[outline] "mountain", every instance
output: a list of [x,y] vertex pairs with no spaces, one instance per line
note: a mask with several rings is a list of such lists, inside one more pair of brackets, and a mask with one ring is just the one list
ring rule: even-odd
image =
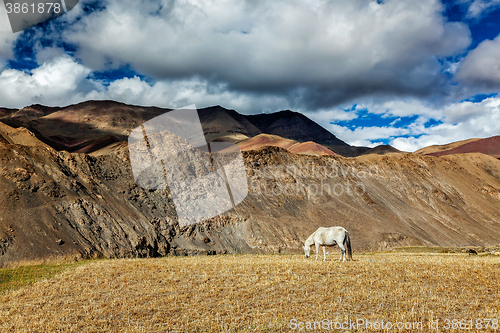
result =
[[[117,141],[140,118],[144,119],[164,111],[153,108],[131,107],[113,103],[101,113],[93,103],[84,103],[85,111],[78,106],[66,113],[58,109],[30,122],[43,133],[49,131],[52,137],[66,138],[69,134],[80,141],[109,136],[102,145],[98,141],[90,154],[58,151],[40,140],[28,129],[0,124],[0,253],[0,265],[15,261],[57,257],[152,257],[157,256],[225,253],[301,253],[301,242],[320,226],[342,225],[349,230],[354,251],[387,250],[399,246],[487,246],[497,244],[500,237],[500,160],[484,154],[466,154],[437,157],[412,154],[370,154],[348,159],[333,155],[313,156],[291,153],[284,148],[263,146],[243,153],[250,194],[235,209],[195,225],[180,228],[171,195],[168,190],[146,190],[136,185],[132,172],[127,142]],[[251,135],[254,128],[232,112],[228,112],[228,123]],[[73,128],[72,134],[64,126],[47,129],[46,116],[56,125],[55,118]],[[290,149],[294,140],[265,135]],[[222,127],[212,126],[213,132],[234,133]],[[101,124],[94,120],[93,116],[103,120]],[[79,115],[87,116],[79,122]],[[109,113],[114,107],[116,115]],[[89,125],[95,126],[87,133]]]
[[242,115],[233,110],[229,110],[219,106],[215,106],[201,109],[198,112],[207,141],[216,141],[237,142],[262,133],[263,132],[248,120],[247,116]]
[[423,155],[425,155],[438,152],[445,151],[455,148],[469,142],[471,142],[479,139],[468,139],[441,145],[433,145],[426,147],[420,149],[414,152],[414,154]]
[[[65,107],[47,107],[39,105],[32,105],[16,111],[10,110],[0,115],[0,121],[12,127],[23,127],[31,131],[43,142],[58,150],[65,150],[71,152],[85,152],[90,153],[96,146],[102,148],[102,144],[108,139],[126,141],[130,132],[144,122],[172,110],[155,107],[135,106],[113,101],[88,101]],[[198,109],[198,112],[207,141],[223,141],[236,143],[253,137],[260,134],[276,135],[301,143],[312,142],[318,144],[313,150],[321,150],[326,154],[330,150],[336,151],[337,147],[341,150],[349,151],[348,155],[353,156],[358,154],[350,152],[357,150],[337,138],[331,133],[302,114],[290,111],[283,111],[275,113],[245,116],[240,114],[234,110],[229,110],[219,106]],[[308,143],[309,149],[302,147],[296,151],[309,151],[314,144]]]
[[0,118],[9,116],[9,115],[13,114],[13,113],[18,111],[18,109],[16,109],[4,108],[0,107]]
[[10,118],[14,120],[18,119],[22,121],[37,119],[48,115],[52,113],[60,110],[62,108],[56,107],[48,107],[43,105],[37,104],[32,105],[16,111],[9,114]]
[[328,155],[334,155],[339,156],[327,148],[312,141],[301,143],[297,141],[283,138],[277,135],[260,134],[239,142],[238,143],[242,151],[256,150],[266,146],[279,147],[293,153],[319,156]]
[[470,139],[456,142],[444,145],[437,145],[423,148],[414,152],[414,154],[434,156],[441,156],[453,154],[474,153],[481,153],[486,154],[492,156],[496,158],[500,158],[500,136],[493,136],[493,137],[481,139]]
[[[395,246],[455,246],[496,244],[500,235],[500,161],[483,154],[455,155],[448,157],[421,156],[408,154],[368,155],[352,159],[345,159],[332,156],[319,157],[292,154],[279,147],[266,147],[243,153],[251,192],[236,209],[196,225],[179,228],[173,203],[168,191],[154,191],[141,189],[134,182],[126,145],[101,156],[56,151],[41,142],[37,145],[15,145],[10,135],[17,130],[5,128],[0,141],[1,171],[0,177],[2,217],[0,221],[0,263],[57,256],[94,257],[137,257],[213,253],[259,253],[300,252],[302,241],[320,225],[341,225],[349,229],[355,251],[389,249]],[[285,167],[296,170],[285,174],[280,173]]]
[[350,146],[338,138],[337,138],[331,133],[319,125],[302,114],[288,110],[269,114],[248,115],[247,119],[257,127],[259,128],[262,133],[276,135],[300,142],[314,141],[315,143],[339,146]]
[[362,155],[372,154],[383,155],[394,153],[405,153],[389,145],[379,145],[379,146],[372,148],[362,153]]

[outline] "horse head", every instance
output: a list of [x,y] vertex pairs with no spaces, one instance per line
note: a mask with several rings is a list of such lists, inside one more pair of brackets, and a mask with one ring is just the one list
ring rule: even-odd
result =
[[309,258],[310,256],[310,246],[311,245],[307,246],[303,243],[301,244],[303,244],[303,248],[305,255],[306,258]]

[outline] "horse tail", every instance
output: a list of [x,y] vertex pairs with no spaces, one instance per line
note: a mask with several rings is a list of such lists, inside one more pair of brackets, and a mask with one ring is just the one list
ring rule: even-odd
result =
[[346,230],[345,235],[344,244],[347,248],[347,252],[349,257],[351,261],[353,260],[352,257],[352,252],[350,239],[349,234]]

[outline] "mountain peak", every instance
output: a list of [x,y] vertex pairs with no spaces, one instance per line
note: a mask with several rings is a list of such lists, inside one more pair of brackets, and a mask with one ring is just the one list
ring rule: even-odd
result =
[[320,144],[336,145],[341,146],[349,146],[330,132],[303,114],[289,110],[284,110],[276,113],[251,115],[247,116],[247,119],[257,127],[263,133],[272,134],[287,138],[301,142],[313,141]]
[[[83,148],[66,144],[76,140],[80,145],[87,144],[111,135],[123,141],[133,129],[142,123],[172,110],[170,109],[155,107],[136,106],[110,100],[89,100],[84,102],[63,107],[49,107],[38,104],[28,106],[9,115],[9,111],[5,109],[2,121],[15,127],[21,126],[27,128],[37,135],[39,139],[59,149],[66,149],[70,151]],[[350,147],[327,130],[304,115],[290,110],[284,110],[274,113],[251,115],[243,115],[232,109],[227,109],[220,105],[197,109],[201,123],[207,141],[217,141],[238,142],[263,133],[273,135],[303,143],[311,141],[323,145]],[[53,143],[51,138],[63,138]],[[96,143],[109,142],[105,140]]]

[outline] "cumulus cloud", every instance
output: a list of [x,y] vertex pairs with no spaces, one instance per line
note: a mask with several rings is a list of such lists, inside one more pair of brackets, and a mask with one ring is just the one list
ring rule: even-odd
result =
[[[480,102],[465,101],[457,103],[452,103],[439,107],[435,107],[431,105],[426,105],[421,101],[415,100],[387,102],[379,105],[375,104],[358,105],[356,109],[348,111],[356,119],[358,109],[366,108],[387,116],[406,116],[419,115],[418,119],[407,126],[402,127],[386,126],[358,127],[354,129],[336,124],[326,119],[312,117],[324,127],[351,145],[372,147],[377,145],[385,139],[389,139],[389,144],[401,150],[411,152],[430,145],[443,144],[470,138],[483,138],[500,134],[500,96],[488,98]],[[440,121],[430,127],[428,123],[430,119]]]
[[[107,84],[92,78],[91,70],[65,54],[44,63],[39,67],[30,72],[8,69],[0,73],[0,99],[6,107],[21,107],[33,103],[40,103],[48,105],[66,105],[92,99],[111,99],[139,105],[153,105],[171,108],[178,108],[195,103],[199,108],[219,104],[246,114],[259,112],[263,110],[272,111],[291,108],[290,100],[271,94],[257,94],[231,91],[225,84],[215,85],[211,82],[197,78],[182,80],[161,80],[154,83],[149,83],[138,77],[119,79]],[[442,144],[474,137],[486,137],[500,134],[500,96],[494,96],[479,102],[466,101],[438,106],[427,103],[423,100],[412,98],[387,100],[366,100],[353,107],[346,104],[337,107],[311,112],[298,109],[343,140],[352,145],[373,147],[388,139],[390,144],[401,150],[412,151],[433,144]],[[359,110],[367,110],[371,113],[390,119],[386,126],[368,126],[352,128],[334,123],[341,121],[350,121],[360,117]],[[418,115],[417,119],[404,126],[396,126],[403,118]],[[428,126],[428,120],[437,120],[436,125]]]
[[80,94],[81,85],[91,70],[75,62],[68,56],[63,56],[44,63],[29,73],[13,69],[6,69],[0,73],[0,96],[3,106],[10,107],[18,107],[33,103],[40,103],[50,105],[56,105],[60,103],[67,103],[77,98],[76,95]]
[[282,96],[290,100],[295,108],[315,109],[328,107],[356,97],[372,94],[406,94],[424,96],[442,90],[444,77],[440,73],[443,65],[436,58],[454,55],[465,50],[470,43],[470,32],[465,24],[447,21],[442,15],[443,6],[439,0],[388,0],[381,4],[367,0],[319,1],[294,0],[262,1],[217,0],[206,1],[188,0],[166,1],[105,0],[106,9],[81,17],[70,12],[68,20],[76,20],[63,34],[64,40],[78,47],[77,55],[86,66],[94,70],[102,70],[129,64],[137,71],[156,79],[175,79],[184,80],[197,77],[216,85],[222,84],[232,91],[258,93],[264,92]]
[[[205,80],[195,78],[183,80],[162,80],[151,84],[138,77],[118,79],[108,84],[92,78],[90,69],[66,55],[62,55],[45,62],[39,67],[29,72],[12,69],[6,69],[0,73],[0,99],[2,106],[20,108],[33,103],[38,103],[54,106],[63,106],[92,99],[97,100],[115,100],[138,105],[151,105],[169,108],[179,108],[188,105],[195,104],[199,107],[219,105],[235,109],[243,113],[253,113],[265,111],[273,111],[290,108],[289,102],[284,98],[270,94],[258,94],[234,92],[229,91],[224,84],[215,85]],[[59,49],[45,49],[50,54],[60,55]],[[47,54],[39,53],[39,60],[46,58]]]
[[[233,104],[255,112],[288,108],[308,111],[327,110],[336,105],[365,96],[426,96],[444,93],[446,77],[440,59],[463,51],[470,43],[470,33],[466,25],[456,22],[448,22],[443,16],[443,6],[439,0],[388,0],[382,3],[370,0],[312,1],[301,0],[255,1],[226,0],[222,1],[170,0],[137,1],[131,0],[104,0],[90,12],[82,9],[92,1],[88,0],[53,23],[64,25],[33,32],[35,60],[40,64],[61,58],[64,52],[60,44],[72,45],[76,51],[72,56],[90,71],[115,69],[124,65],[149,78],[151,83],[128,79],[106,87],[96,87],[90,96],[109,95],[127,101],[176,105],[185,100],[196,102],[195,96],[220,105],[231,99]],[[166,93],[160,91],[177,91],[184,86],[186,92],[181,99],[180,92]],[[128,84],[130,94],[120,93],[120,88]],[[88,80],[82,80],[82,90],[89,91]],[[53,43],[49,47],[46,42],[48,36]],[[263,102],[255,101],[258,96]]]
[[486,40],[479,44],[476,49],[470,51],[466,57],[461,62],[458,70],[455,75],[455,78],[467,84],[487,88],[498,91],[500,88],[500,35],[493,40]]
[[379,140],[396,136],[401,136],[411,134],[410,130],[406,128],[397,128],[388,126],[380,127],[359,127],[352,129],[334,124],[330,124],[329,129],[333,133],[347,143],[354,146],[360,146],[373,147],[379,144]]
[[4,34],[0,33],[0,69],[4,67],[6,64],[7,60],[11,59],[14,56],[13,49],[14,42],[16,38],[13,34],[7,35],[9,34]]
[[8,60],[13,58],[14,54],[13,50],[14,44],[17,38],[20,34],[19,33],[13,34],[7,12],[3,0],[0,0],[0,70],[6,66]]
[[249,93],[232,92],[228,90],[226,85],[223,84],[215,85],[207,81],[194,78],[186,80],[165,80],[159,81],[151,85],[137,77],[132,78],[126,78],[114,81],[107,87],[101,86],[85,95],[85,99],[110,99],[122,101],[126,103],[141,105],[151,105],[170,108],[180,108],[188,105],[195,104],[199,107],[204,107],[216,105],[221,105],[225,107],[235,109],[242,113],[252,113],[266,111],[274,111],[289,107],[288,101],[281,97],[270,94],[261,94],[257,95]]

